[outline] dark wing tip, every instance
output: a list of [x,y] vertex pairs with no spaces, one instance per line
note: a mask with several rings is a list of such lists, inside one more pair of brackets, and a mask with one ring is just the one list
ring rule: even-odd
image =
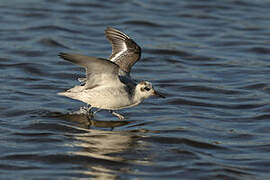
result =
[[117,32],[122,32],[112,27],[108,26],[105,30],[105,33],[110,31]]
[[67,55],[69,54],[61,52],[57,55],[60,57],[64,59],[65,59],[69,56]]
[[111,27],[107,27],[105,31],[105,35],[109,40],[113,40],[116,39],[124,41],[128,39],[129,39],[131,38],[124,33],[119,30],[116,29]]
[[84,66],[84,64],[82,64],[82,62],[79,57],[75,57],[77,56],[73,54],[71,54],[60,52],[58,55],[59,57],[63,59],[78,65]]
[[105,29],[105,33],[106,31],[115,30],[115,28],[113,28],[109,26]]
[[81,57],[80,59],[80,55],[72,54],[71,54],[60,52],[58,55],[59,57],[63,59],[71,62],[77,64],[79,64]]

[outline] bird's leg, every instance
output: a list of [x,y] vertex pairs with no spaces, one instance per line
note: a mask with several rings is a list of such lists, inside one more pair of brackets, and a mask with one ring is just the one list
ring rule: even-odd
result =
[[[93,115],[94,115],[93,112],[91,110],[92,109],[91,105],[88,104],[86,108],[87,111],[87,115],[89,115],[87,116],[88,118],[93,118]],[[89,119],[88,119],[89,120]]]
[[103,109],[98,109],[95,111],[91,111],[92,108],[91,105],[88,105],[87,107],[87,111],[88,117],[93,118],[96,113],[102,110]]
[[87,106],[87,110],[88,112],[91,111],[92,107],[92,106],[88,104]]
[[98,109],[92,113],[94,114],[93,115],[102,110],[103,109]]
[[76,113],[83,114],[88,114],[89,112],[89,108],[85,106],[79,108],[81,109]]
[[121,120],[124,120],[125,119],[123,115],[117,113],[111,110],[110,109],[110,113],[113,115],[118,117],[120,121]]

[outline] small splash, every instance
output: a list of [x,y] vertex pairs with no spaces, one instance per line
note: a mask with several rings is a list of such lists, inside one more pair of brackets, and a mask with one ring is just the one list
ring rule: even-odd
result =
[[81,107],[80,108],[80,109],[76,111],[68,113],[71,115],[89,115],[93,116],[93,113],[90,109],[92,108],[85,106]]

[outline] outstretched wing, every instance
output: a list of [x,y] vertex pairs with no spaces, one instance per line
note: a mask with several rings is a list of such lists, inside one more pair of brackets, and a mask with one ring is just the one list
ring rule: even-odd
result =
[[118,85],[116,84],[121,83],[119,79],[118,72],[119,74],[119,66],[116,64],[108,60],[99,58],[81,55],[75,54],[60,53],[59,56],[64,59],[80,66],[84,67],[86,70],[86,86],[85,84],[86,89],[89,89],[94,87],[106,85],[107,86],[114,85]]
[[113,62],[117,64],[122,70],[128,73],[129,73],[133,65],[140,59],[141,53],[141,48],[129,37],[125,34],[118,30],[110,27],[108,27],[105,31],[105,35],[112,45],[112,53],[109,59]]

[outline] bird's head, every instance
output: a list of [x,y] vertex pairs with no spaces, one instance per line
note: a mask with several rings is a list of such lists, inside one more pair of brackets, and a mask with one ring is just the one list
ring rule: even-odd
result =
[[139,97],[143,99],[149,98],[151,96],[157,96],[163,98],[165,98],[165,96],[161,94],[153,88],[152,83],[145,81],[144,81],[140,82],[140,83],[136,85],[136,92]]

